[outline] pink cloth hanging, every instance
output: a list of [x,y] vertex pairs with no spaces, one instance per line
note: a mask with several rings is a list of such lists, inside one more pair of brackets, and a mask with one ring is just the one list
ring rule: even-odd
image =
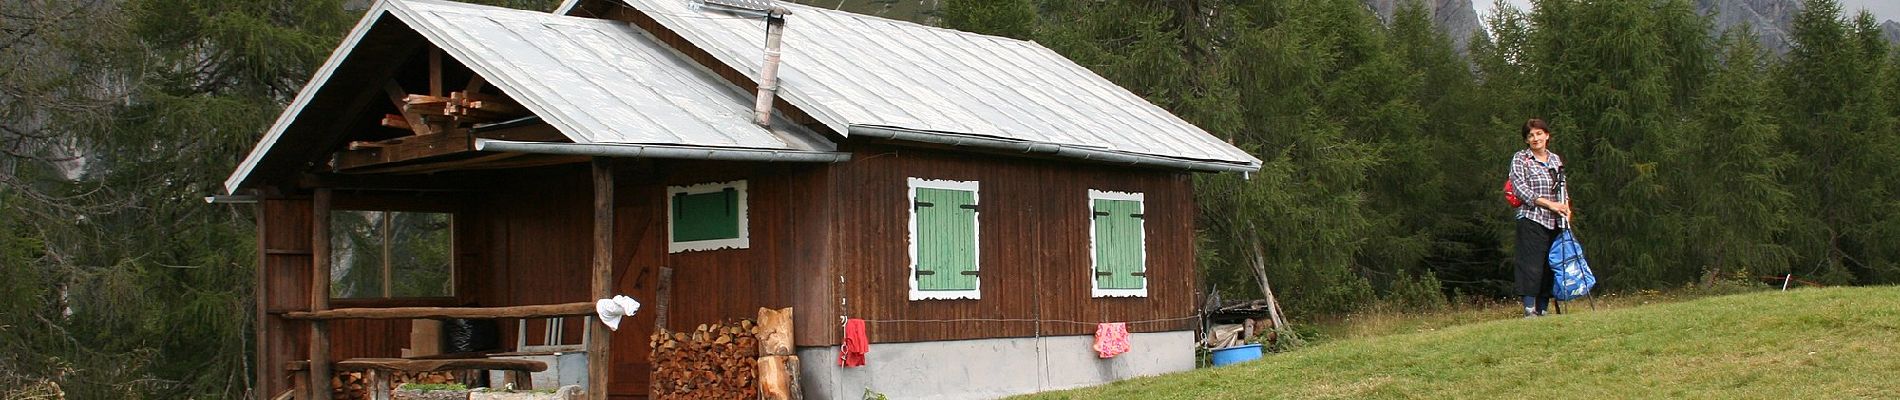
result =
[[845,334],[839,357],[838,364],[847,367],[857,367],[865,365],[868,351],[868,338],[865,321],[861,319],[851,318],[845,324]]
[[1126,323],[1118,322],[1114,323],[1099,323],[1092,348],[1098,352],[1100,358],[1110,358],[1129,351],[1131,346],[1128,341],[1129,333],[1126,328]]

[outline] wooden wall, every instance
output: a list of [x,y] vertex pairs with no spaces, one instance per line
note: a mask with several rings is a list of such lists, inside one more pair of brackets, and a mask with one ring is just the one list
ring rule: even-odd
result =
[[309,309],[308,293],[311,262],[311,202],[306,199],[268,199],[258,203],[259,266],[256,276],[257,331],[256,342],[257,373],[255,387],[261,397],[274,396],[292,387],[285,365],[289,362],[305,360],[308,352],[309,323],[284,320],[280,314],[289,311],[300,311]]
[[[832,171],[834,211],[832,252],[846,279],[837,291],[846,303],[840,314],[867,320],[872,343],[1050,335],[1092,334],[1096,323],[1168,319],[1172,321],[1131,324],[1130,331],[1149,332],[1191,329],[1196,302],[1197,282],[1193,249],[1195,209],[1192,200],[1191,179],[1187,173],[975,155],[914,148],[864,145],[854,147],[855,158]],[[907,181],[908,177],[979,182],[981,300],[908,300]],[[1144,193],[1147,266],[1149,294],[1146,298],[1091,298],[1088,189]],[[800,323],[837,320],[833,318],[801,319]],[[893,320],[942,321],[936,322],[897,322]]]
[[[688,330],[700,324],[754,317],[759,307],[791,307],[793,294],[805,275],[795,273],[823,254],[822,235],[825,225],[812,223],[812,214],[826,211],[813,194],[824,176],[822,166],[627,160],[616,167],[614,290],[643,302],[643,310],[614,333],[613,351],[614,377],[610,390],[615,396],[645,394],[648,383],[648,339],[656,314],[658,277],[661,267],[672,268],[671,297],[668,301],[669,329]],[[587,293],[591,254],[591,196],[586,168],[556,167],[499,174],[491,190],[480,194],[468,218],[477,228],[478,243],[469,244],[481,252],[462,269],[478,283],[470,285],[476,303],[485,306],[544,304],[591,300]],[[751,246],[747,249],[712,250],[671,254],[667,252],[666,186],[747,179]],[[577,344],[581,330],[578,321],[569,324],[567,342]],[[514,343],[514,321],[503,321],[505,343]],[[530,325],[529,343],[540,342],[539,327]]]
[[[626,160],[616,166],[614,291],[635,297],[646,307],[613,335],[613,395],[642,396],[648,388],[648,338],[654,322],[659,269],[672,268],[669,329],[688,330],[699,324],[755,317],[758,307],[796,307],[796,337],[800,347],[839,344],[839,316],[869,319],[873,343],[1092,334],[1096,322],[1164,320],[1130,325],[1132,332],[1190,330],[1197,295],[1192,242],[1194,232],[1190,177],[1185,173],[979,155],[908,147],[853,145],[854,160],[836,164],[740,163]],[[429,210],[456,212],[457,297],[431,300],[444,305],[510,306],[589,301],[588,273],[592,255],[589,170],[582,164],[491,173],[482,191],[405,195],[354,192],[337,194],[339,208]],[[907,300],[906,183],[909,177],[980,182],[982,300]],[[261,205],[259,226],[263,255],[259,299],[266,312],[258,348],[261,360],[278,363],[305,359],[308,324],[285,321],[273,315],[306,308],[310,258],[310,202],[296,199],[269,199]],[[1149,298],[1091,298],[1088,243],[1089,189],[1145,193]],[[750,248],[667,253],[666,187],[746,179]],[[332,324],[333,359],[397,356],[407,344],[409,321],[344,321]],[[504,347],[515,343],[515,320],[500,321]],[[567,343],[578,343],[583,330],[580,321],[569,321]],[[529,327],[529,343],[541,342],[539,323]],[[282,375],[268,375],[259,381],[286,382]],[[335,306],[378,306],[373,302]]]

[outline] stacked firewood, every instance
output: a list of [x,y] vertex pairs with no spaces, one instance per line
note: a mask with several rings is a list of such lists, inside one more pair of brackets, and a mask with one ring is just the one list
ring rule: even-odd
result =
[[445,96],[434,96],[422,94],[409,94],[401,99],[401,111],[406,115],[388,114],[383,117],[381,124],[387,127],[402,129],[414,129],[408,116],[413,115],[429,125],[433,130],[454,129],[463,124],[495,122],[509,120],[531,114],[517,102],[503,96],[464,91],[457,91]]
[[651,390],[656,399],[730,399],[753,398],[757,396],[757,374],[755,364],[758,356],[757,325],[753,320],[742,320],[738,322],[700,325],[690,332],[657,332],[650,337],[651,361],[654,367]]
[[[332,378],[332,398],[340,400],[357,399],[368,399],[370,391],[374,384],[368,372],[356,371],[343,372],[339,371]],[[392,389],[406,383],[440,384],[459,383],[452,372],[425,372],[415,373],[399,371],[385,372],[392,374],[389,381]]]

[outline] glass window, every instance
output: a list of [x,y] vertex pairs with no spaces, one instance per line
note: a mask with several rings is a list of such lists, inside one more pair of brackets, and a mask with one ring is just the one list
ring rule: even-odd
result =
[[336,210],[331,213],[331,297],[342,299],[375,298],[421,298],[453,296],[452,217],[446,213]]

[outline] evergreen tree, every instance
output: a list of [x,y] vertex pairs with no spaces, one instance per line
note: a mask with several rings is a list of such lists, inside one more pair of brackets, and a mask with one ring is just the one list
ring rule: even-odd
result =
[[943,6],[940,13],[944,27],[972,32],[1021,39],[1030,39],[1036,24],[1037,15],[1033,4],[1027,0],[955,0],[946,2]]
[[1882,251],[1886,239],[1873,236],[1884,230],[1888,212],[1879,206],[1894,201],[1884,184],[1893,180],[1892,160],[1880,157],[1891,148],[1892,115],[1881,96],[1867,95],[1869,88],[1883,87],[1889,57],[1884,43],[1867,39],[1879,35],[1866,15],[1853,25],[1840,16],[1840,5],[1832,0],[1808,0],[1793,22],[1792,47],[1776,77],[1780,95],[1786,100],[1780,117],[1786,122],[1785,145],[1802,161],[1789,170],[1788,180],[1795,193],[1799,212],[1787,239],[1796,256],[1795,274],[1817,276],[1829,283],[1873,282],[1894,263],[1889,251]]
[[1670,265],[1683,243],[1677,234],[1679,221],[1666,212],[1672,195],[1658,171],[1664,167],[1662,151],[1670,141],[1676,113],[1671,106],[1670,66],[1657,8],[1648,2],[1602,2],[1571,0],[1540,1],[1531,18],[1534,27],[1525,63],[1530,66],[1534,86],[1532,112],[1552,122],[1552,149],[1565,157],[1565,171],[1583,240],[1592,245],[1592,264],[1615,267],[1599,269],[1606,287],[1621,284],[1649,286],[1692,279],[1696,272]]
[[1674,203],[1683,206],[1686,233],[1695,243],[1689,249],[1690,261],[1708,269],[1708,277],[1721,277],[1736,272],[1779,274],[1788,272],[1789,251],[1775,239],[1785,232],[1793,194],[1783,185],[1782,172],[1795,160],[1780,148],[1779,126],[1774,123],[1772,93],[1766,82],[1766,61],[1754,34],[1745,28],[1722,35],[1723,63],[1696,100],[1696,118],[1688,124],[1680,147],[1671,151],[1671,158],[1679,160],[1671,170],[1674,192],[1687,194]]

